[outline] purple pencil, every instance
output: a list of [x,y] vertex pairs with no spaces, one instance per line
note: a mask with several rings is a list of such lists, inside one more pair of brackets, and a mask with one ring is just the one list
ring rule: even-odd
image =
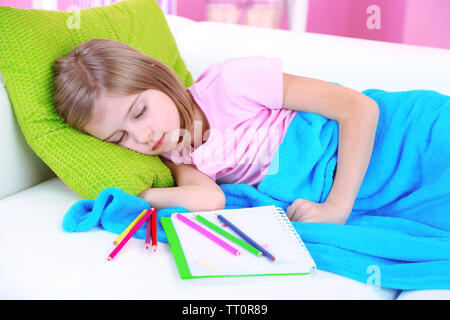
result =
[[152,212],[147,210],[145,214],[136,224],[131,230],[117,246],[111,253],[108,257],[108,259],[110,262],[128,241],[137,231],[144,223],[152,213]]
[[147,250],[150,246],[151,230],[152,223],[152,219],[154,212],[152,212],[152,214],[148,217],[147,221],[146,230],[146,234],[145,247]]
[[179,213],[176,213],[176,216],[178,220],[179,220],[200,233],[209,239],[229,252],[235,256],[240,255],[240,251],[230,245],[224,241],[208,231],[196,223]]

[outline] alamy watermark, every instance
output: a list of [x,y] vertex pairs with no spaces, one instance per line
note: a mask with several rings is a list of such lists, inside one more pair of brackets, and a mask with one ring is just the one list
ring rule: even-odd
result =
[[67,20],[66,23],[67,28],[71,30],[76,29],[80,29],[81,27],[81,11],[80,13],[81,8],[79,6],[75,5],[72,5],[68,7],[67,11],[72,13]]
[[367,285],[371,286],[377,289],[381,287],[381,271],[379,266],[375,265],[371,265],[367,267],[366,272],[369,276],[366,281]]
[[366,23],[366,25],[368,29],[372,30],[373,29],[381,29],[381,10],[379,6],[377,5],[371,5],[366,9],[366,13],[371,15],[367,18]]
[[95,7],[111,5],[111,4],[123,1],[124,0],[74,0],[74,4],[69,6],[66,11],[67,11],[72,13],[67,20],[66,23],[67,28],[71,30],[76,29],[81,29],[81,14],[80,10],[83,9]]
[[[241,165],[257,165],[261,167],[266,167],[270,165],[270,170],[266,171],[265,175],[276,174],[278,171],[278,146],[280,145],[282,134],[281,129],[276,129],[268,127],[255,129],[242,127],[237,129],[233,128],[225,129],[210,128],[203,135],[203,142],[212,139],[215,146],[219,145],[222,148],[201,148],[196,151],[196,163],[206,163],[219,162],[230,167],[235,167]],[[192,164],[190,153],[191,152],[190,143],[183,144],[175,150],[170,152],[171,161],[177,164]],[[168,138],[173,141],[177,141],[181,135],[184,141],[191,142],[191,133],[187,130],[181,129],[172,132]],[[193,137],[199,137],[198,130],[202,131],[201,121],[194,121]],[[199,141],[194,141],[194,145],[199,145]]]

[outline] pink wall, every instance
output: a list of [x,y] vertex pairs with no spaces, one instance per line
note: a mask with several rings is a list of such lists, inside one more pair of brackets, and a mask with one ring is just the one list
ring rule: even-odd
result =
[[[72,5],[76,4],[81,7],[81,9],[92,6],[95,4],[104,5],[113,3],[119,0],[108,0],[110,1],[102,0],[97,1],[91,0],[57,0],[57,10],[65,11]],[[33,8],[33,0],[0,0],[0,5],[5,6],[9,6],[18,8],[31,9]],[[48,0],[43,0],[44,3]]]
[[[342,0],[338,1],[322,0],[310,1],[308,16],[307,32],[323,33],[351,37],[383,41],[402,42],[403,34],[405,10],[407,0]],[[379,29],[369,29],[366,24],[368,19],[373,13],[367,13],[367,8],[373,4],[379,7],[381,25]]]
[[404,43],[427,46],[437,47],[450,49],[450,0],[429,0],[425,1],[421,0],[408,0],[408,6],[406,10],[406,15],[405,19],[406,23],[406,28],[404,29],[403,40]]
[[[330,34],[351,37],[411,44],[450,49],[450,38],[448,34],[450,27],[450,0],[309,0],[307,31],[309,32]],[[381,29],[369,29],[366,24],[367,19],[371,15],[365,12],[370,5],[377,5],[380,9]]]
[[[398,42],[402,42],[405,17],[405,10],[408,0],[359,0],[352,2],[349,8],[350,10],[348,22],[348,36],[352,37],[383,41]],[[367,26],[367,20],[374,12],[367,13],[367,8],[372,5],[376,5],[379,7],[380,29],[375,28],[370,30]]]
[[68,10],[66,9],[74,3],[74,1],[70,0],[58,0],[58,10],[64,10],[62,11]]
[[32,7],[32,0],[0,0],[0,5],[3,6],[8,6],[18,8],[27,8],[27,9]]
[[177,6],[177,15],[185,17],[187,17],[196,21],[202,21],[206,20],[206,12],[205,7],[206,9],[207,0],[197,0],[181,1],[179,0]]
[[[178,0],[177,11],[177,15],[185,17],[192,19],[196,21],[206,21],[206,7],[209,0]],[[279,27],[278,28],[288,30],[287,14],[285,9],[281,15]]]
[[[359,38],[410,44],[450,49],[450,37],[447,33],[450,29],[450,0],[309,0],[307,31],[312,32]],[[206,6],[207,0],[178,0],[178,15],[187,17],[197,21],[203,21],[206,17]],[[371,5],[377,5],[380,9],[381,28],[377,29],[368,29],[366,22],[370,14],[366,13],[366,8]],[[0,0],[0,5],[4,5],[21,8],[32,8],[32,0]],[[68,6],[77,2],[73,0],[58,0],[58,10],[67,10]],[[287,29],[286,12],[281,21],[280,28]]]
[[330,34],[342,36],[346,35],[348,31],[347,30],[349,16],[350,12],[350,4],[351,0],[330,1],[326,0],[316,0],[312,1],[310,0],[308,7],[307,32]]

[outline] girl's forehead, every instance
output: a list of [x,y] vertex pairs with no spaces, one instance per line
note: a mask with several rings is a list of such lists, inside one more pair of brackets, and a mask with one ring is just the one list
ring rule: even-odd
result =
[[128,101],[132,99],[132,96],[114,94],[106,93],[108,94],[103,94],[97,97],[95,104],[94,111],[100,116],[102,116],[106,111],[110,112],[114,110],[118,110],[122,106]]
[[90,123],[93,124],[99,124],[106,120],[110,117],[115,117],[119,111],[117,107],[121,103],[117,103],[117,99],[112,99],[105,96],[96,99],[95,104],[92,110],[91,120]]
[[138,100],[135,100],[143,95],[139,94],[132,94],[128,95],[120,94],[108,93],[100,95],[96,99],[92,114],[92,122],[99,124],[105,122],[112,122],[116,123],[122,119],[125,119],[125,116],[132,105]]

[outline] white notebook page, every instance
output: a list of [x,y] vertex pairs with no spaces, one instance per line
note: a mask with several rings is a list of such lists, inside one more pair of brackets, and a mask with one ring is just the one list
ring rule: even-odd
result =
[[192,276],[222,275],[273,274],[296,273],[309,273],[316,268],[315,263],[306,249],[301,239],[284,213],[280,213],[275,206],[251,207],[250,208],[201,212],[197,213],[204,218],[221,227],[226,231],[241,239],[241,237],[217,218],[216,212],[222,215],[276,258],[273,262],[264,256],[257,256],[206,226],[196,219],[193,213],[182,213],[182,214],[240,251],[240,256],[235,256],[198,232],[177,219],[173,214],[171,218],[178,236]]

